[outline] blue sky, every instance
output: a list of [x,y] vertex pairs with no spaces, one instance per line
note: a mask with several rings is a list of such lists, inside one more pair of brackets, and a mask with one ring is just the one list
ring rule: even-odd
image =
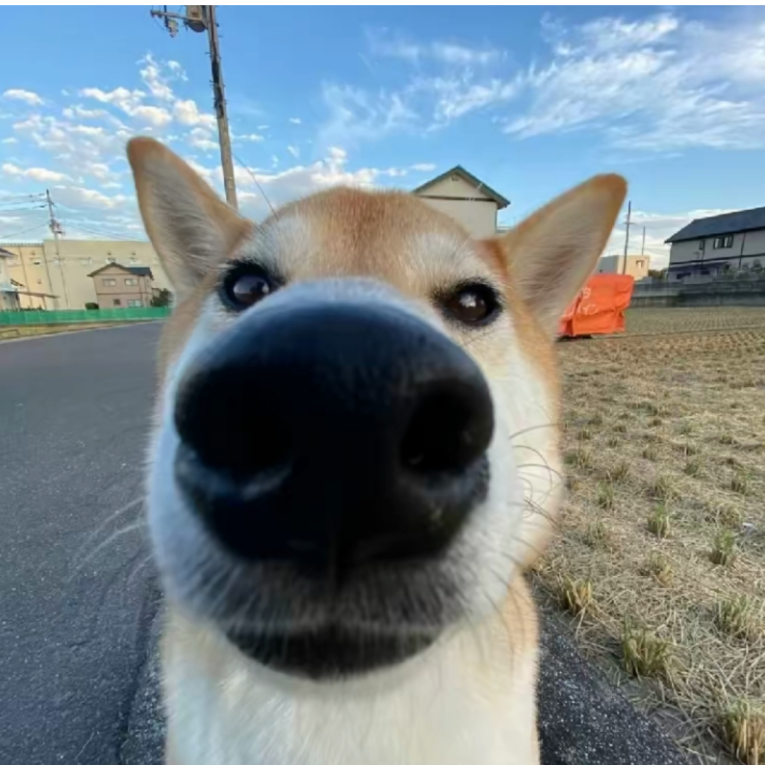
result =
[[[647,249],[661,266],[667,250],[660,242],[694,216],[765,204],[765,11],[759,8],[599,7],[574,8],[234,7],[219,8],[221,43],[235,154],[252,171],[274,205],[337,182],[411,188],[458,162],[513,201],[501,220],[510,225],[559,192],[599,171],[620,171],[630,180],[638,247],[643,224],[647,229]],[[220,164],[211,102],[206,37],[186,31],[171,39],[145,7],[52,7],[6,7],[0,66],[0,239],[33,239],[45,236],[45,210],[23,196],[50,189],[68,236],[143,237],[122,147],[129,136],[148,133],[166,141],[220,189]],[[257,219],[267,208],[248,171],[237,166],[241,208]],[[621,249],[624,229],[614,233],[607,252]]]

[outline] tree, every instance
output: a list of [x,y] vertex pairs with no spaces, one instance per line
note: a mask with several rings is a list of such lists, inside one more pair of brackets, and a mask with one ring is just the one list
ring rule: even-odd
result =
[[158,288],[155,292],[151,300],[151,307],[170,307],[172,300],[172,294],[168,288]]

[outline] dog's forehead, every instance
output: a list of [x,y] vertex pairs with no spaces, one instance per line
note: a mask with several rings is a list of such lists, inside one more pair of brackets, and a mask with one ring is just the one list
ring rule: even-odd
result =
[[411,195],[400,192],[374,192],[344,188],[338,188],[319,193],[281,208],[261,225],[240,254],[257,258],[293,279],[349,275],[373,276],[412,289],[424,283],[432,284],[490,275],[491,269],[482,244],[473,240],[471,236],[458,222]]

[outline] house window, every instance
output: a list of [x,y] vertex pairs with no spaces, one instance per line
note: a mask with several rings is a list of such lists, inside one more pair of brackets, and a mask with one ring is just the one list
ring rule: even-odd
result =
[[138,282],[136,278],[128,277],[129,278],[125,278],[124,282],[126,286],[137,286]]
[[705,249],[705,241],[706,240],[702,239],[700,240],[699,241],[699,249],[702,253]]
[[104,278],[103,281],[103,286],[107,287],[111,287],[116,286],[116,279],[114,278]]
[[636,267],[639,268],[643,268],[644,264],[644,261],[642,260],[637,260],[636,263]]
[[121,306],[121,299],[117,298],[114,298],[113,301],[113,305],[116,306]]
[[713,246],[714,249],[724,249],[731,248],[733,244],[733,235],[727,235],[723,237],[717,237],[714,239]]
[[129,299],[127,303],[128,307],[142,307],[142,301],[139,299]]

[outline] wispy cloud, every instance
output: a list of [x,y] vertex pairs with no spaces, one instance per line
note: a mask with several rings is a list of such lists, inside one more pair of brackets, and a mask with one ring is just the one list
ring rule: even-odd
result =
[[[519,140],[586,129],[604,144],[613,148],[666,153],[691,148],[748,149],[765,147],[765,31],[765,22],[744,23],[736,16],[712,24],[688,19],[681,11],[656,13],[637,22],[610,14],[579,25],[567,25],[555,16],[545,15],[539,32],[548,50],[531,63],[521,64],[493,46],[475,47],[439,41],[418,41],[383,29],[366,33],[368,52],[372,58],[395,58],[410,66],[387,73],[386,86],[375,91],[336,83],[324,88],[324,98],[329,114],[326,126],[336,141],[374,139],[394,133],[442,128],[475,113],[491,110],[493,120],[508,137]],[[380,79],[382,69],[368,63],[371,73]]]
[[43,100],[37,93],[23,89],[8,89],[3,92],[3,97],[7,99],[21,101],[32,106],[38,106],[43,104]]

